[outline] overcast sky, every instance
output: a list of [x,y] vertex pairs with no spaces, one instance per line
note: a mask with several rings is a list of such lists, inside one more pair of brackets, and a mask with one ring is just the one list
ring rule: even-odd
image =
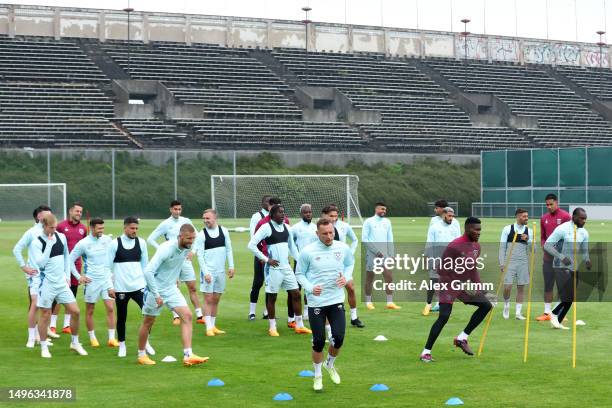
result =
[[[612,0],[198,0],[130,0],[130,6],[139,11],[151,11],[298,20],[304,19],[301,7],[308,5],[312,8],[310,18],[314,21],[439,30],[448,31],[464,31],[460,19],[467,17],[472,20],[467,30],[471,32],[515,36],[589,42],[598,42],[597,30],[607,30],[607,21],[612,22]],[[9,0],[2,3],[113,9],[121,9],[127,6],[128,0],[27,0],[19,2]]]

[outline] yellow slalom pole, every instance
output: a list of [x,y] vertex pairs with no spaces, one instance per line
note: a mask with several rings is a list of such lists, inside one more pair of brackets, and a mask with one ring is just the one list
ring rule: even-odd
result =
[[577,332],[576,319],[577,321],[577,265],[576,261],[577,237],[577,228],[575,223],[574,226],[574,231],[573,238],[574,236],[573,249],[573,313],[573,319],[572,354],[572,368],[576,368],[576,354]]
[[527,361],[528,353],[529,330],[531,307],[532,285],[534,270],[535,257],[536,235],[537,223],[533,221],[533,236],[534,238],[532,244],[531,257],[530,261],[529,274],[530,278],[528,292],[527,313],[525,329],[524,352],[523,360],[525,364]]
[[[499,284],[496,293],[496,299],[499,299],[499,295],[503,284],[503,280],[508,268],[512,253],[518,234],[515,230],[515,232],[513,239],[505,261],[503,270],[501,274]],[[486,324],[480,342],[477,355],[480,356],[483,350],[485,341],[492,318],[494,309],[493,307],[488,314]]]

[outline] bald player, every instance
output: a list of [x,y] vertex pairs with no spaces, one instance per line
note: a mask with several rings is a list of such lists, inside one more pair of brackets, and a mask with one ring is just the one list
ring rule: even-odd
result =
[[157,316],[159,316],[162,306],[165,306],[179,315],[181,320],[181,333],[183,345],[183,365],[190,366],[207,362],[208,357],[200,357],[192,352],[192,314],[183,295],[176,284],[196,237],[195,228],[190,224],[185,224],[180,227],[178,239],[171,239],[160,245],[155,254],[145,269],[144,275],[147,283],[147,293],[142,311],[144,318],[139,333],[138,363],[142,365],[154,365],[155,363],[146,353],[145,349],[148,336]]

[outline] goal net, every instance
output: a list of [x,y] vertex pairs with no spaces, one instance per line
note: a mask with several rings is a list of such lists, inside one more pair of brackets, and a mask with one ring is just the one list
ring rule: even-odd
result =
[[33,220],[32,215],[34,209],[40,205],[47,205],[51,208],[58,218],[66,219],[66,183],[42,183],[40,184],[0,184],[0,219],[5,220]]
[[290,217],[299,217],[300,206],[305,203],[311,204],[313,208],[313,217],[317,219],[322,208],[330,203],[334,203],[339,207],[340,215],[349,223],[351,219],[355,222],[363,221],[359,210],[358,193],[358,177],[353,175],[211,175],[211,184],[212,205],[221,217],[230,218],[249,218],[252,214],[260,209],[262,196],[267,194],[281,198],[286,213]]

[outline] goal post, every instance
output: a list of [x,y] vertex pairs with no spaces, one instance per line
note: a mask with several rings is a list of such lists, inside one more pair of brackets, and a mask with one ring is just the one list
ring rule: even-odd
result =
[[281,198],[286,213],[290,217],[299,217],[299,209],[302,204],[307,203],[313,205],[313,218],[318,217],[322,208],[331,203],[338,205],[340,213],[348,223],[352,220],[363,221],[359,210],[358,191],[359,178],[355,175],[211,175],[211,195],[212,207],[216,210],[220,217],[229,218],[249,218],[252,214],[260,209],[262,196],[267,194]]
[[66,183],[35,183],[33,184],[0,184],[0,219],[5,220],[32,220],[32,212],[38,206],[44,204],[49,206],[58,217],[66,218]]

